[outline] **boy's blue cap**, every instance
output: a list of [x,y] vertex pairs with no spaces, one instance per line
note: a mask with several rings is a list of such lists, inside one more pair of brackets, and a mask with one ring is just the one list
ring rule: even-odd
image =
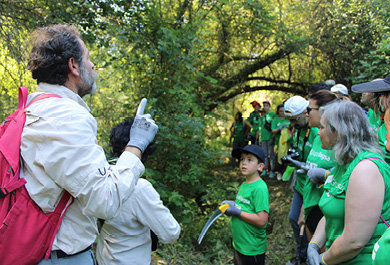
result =
[[256,156],[264,163],[265,158],[265,154],[261,147],[257,145],[253,144],[249,145],[247,145],[243,148],[237,148],[232,151],[232,156],[235,158],[240,159],[242,152],[245,152],[250,153]]

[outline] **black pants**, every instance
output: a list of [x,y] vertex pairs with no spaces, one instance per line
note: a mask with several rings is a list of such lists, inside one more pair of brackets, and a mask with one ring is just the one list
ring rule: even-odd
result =
[[307,218],[306,217],[306,222],[305,222],[309,230],[313,235],[319,222],[323,216],[323,214],[318,205],[316,205],[310,212]]
[[240,253],[236,250],[234,248],[234,264],[237,265],[264,265],[265,263],[265,254],[250,256],[244,255]]

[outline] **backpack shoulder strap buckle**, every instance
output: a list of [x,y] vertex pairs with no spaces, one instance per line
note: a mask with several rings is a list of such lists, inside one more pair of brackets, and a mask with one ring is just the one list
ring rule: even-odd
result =
[[0,188],[0,198],[2,198],[9,194],[8,190],[4,187],[5,188]]

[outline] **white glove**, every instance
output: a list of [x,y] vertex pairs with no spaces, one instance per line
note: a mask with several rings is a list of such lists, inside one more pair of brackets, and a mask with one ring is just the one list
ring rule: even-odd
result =
[[156,125],[154,120],[152,119],[150,114],[144,114],[144,111],[147,101],[144,97],[139,105],[136,116],[135,117],[132,126],[130,130],[130,140],[128,143],[129,146],[134,146],[138,148],[143,152],[144,152],[147,146],[153,141],[156,134],[158,130],[158,126]]

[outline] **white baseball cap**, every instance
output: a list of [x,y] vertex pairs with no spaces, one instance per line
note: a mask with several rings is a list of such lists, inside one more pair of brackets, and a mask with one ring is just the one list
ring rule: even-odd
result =
[[340,93],[344,95],[349,95],[347,87],[342,84],[337,84],[333,86],[332,86],[330,91],[336,93]]
[[307,100],[300,96],[294,96],[290,98],[284,103],[284,107],[285,115],[289,117],[298,115],[304,112],[307,108],[309,104]]

